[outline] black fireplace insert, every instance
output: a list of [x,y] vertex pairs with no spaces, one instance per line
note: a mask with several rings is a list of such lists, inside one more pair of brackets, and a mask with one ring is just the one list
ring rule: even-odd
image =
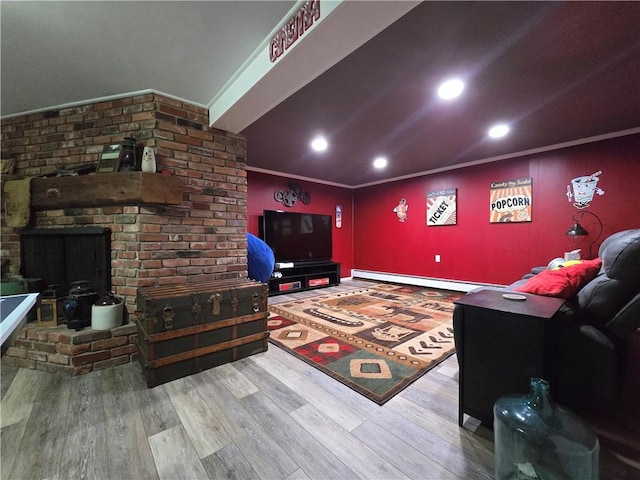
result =
[[111,229],[99,227],[71,227],[69,228],[47,228],[25,229],[20,231],[21,273],[25,278],[41,278],[44,285],[57,284],[67,292],[73,281],[88,280],[93,288],[100,296],[111,291]]

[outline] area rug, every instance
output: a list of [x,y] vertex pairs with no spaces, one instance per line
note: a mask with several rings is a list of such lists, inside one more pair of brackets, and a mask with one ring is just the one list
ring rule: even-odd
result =
[[377,403],[381,405],[446,358],[455,352],[452,323],[453,301],[461,297],[462,293],[390,284],[374,284],[369,287],[297,300],[269,306],[268,327],[270,331],[270,341]]

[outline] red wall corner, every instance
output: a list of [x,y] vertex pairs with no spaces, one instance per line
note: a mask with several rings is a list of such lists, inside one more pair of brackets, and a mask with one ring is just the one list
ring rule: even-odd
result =
[[[341,278],[350,277],[353,266],[353,223],[352,190],[345,188],[331,186],[307,181],[295,180],[280,176],[248,171],[247,176],[248,193],[247,202],[247,230],[255,235],[259,235],[259,218],[265,210],[283,210],[295,212],[331,215],[333,219],[333,261],[341,263]],[[309,194],[310,202],[306,205],[298,199],[292,207],[288,207],[277,201],[274,194],[278,191],[289,191],[291,182],[298,184],[303,192]],[[342,206],[342,226],[338,229],[335,224],[336,208],[337,204]]]

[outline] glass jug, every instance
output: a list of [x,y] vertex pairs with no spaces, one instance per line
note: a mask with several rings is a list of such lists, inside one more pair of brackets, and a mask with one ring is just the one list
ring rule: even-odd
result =
[[526,396],[504,396],[498,399],[494,406],[495,464],[495,480],[513,479],[517,480],[554,479],[597,480],[599,475],[599,443],[595,430],[571,411],[553,402],[548,382],[538,378],[532,378],[530,394]]

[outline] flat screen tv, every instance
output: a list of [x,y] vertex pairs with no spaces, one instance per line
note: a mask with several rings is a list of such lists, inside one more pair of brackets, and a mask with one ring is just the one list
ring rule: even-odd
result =
[[264,240],[272,249],[277,263],[285,263],[292,262],[296,263],[330,261],[332,257],[332,216],[328,215],[265,210],[263,215],[261,232]]

